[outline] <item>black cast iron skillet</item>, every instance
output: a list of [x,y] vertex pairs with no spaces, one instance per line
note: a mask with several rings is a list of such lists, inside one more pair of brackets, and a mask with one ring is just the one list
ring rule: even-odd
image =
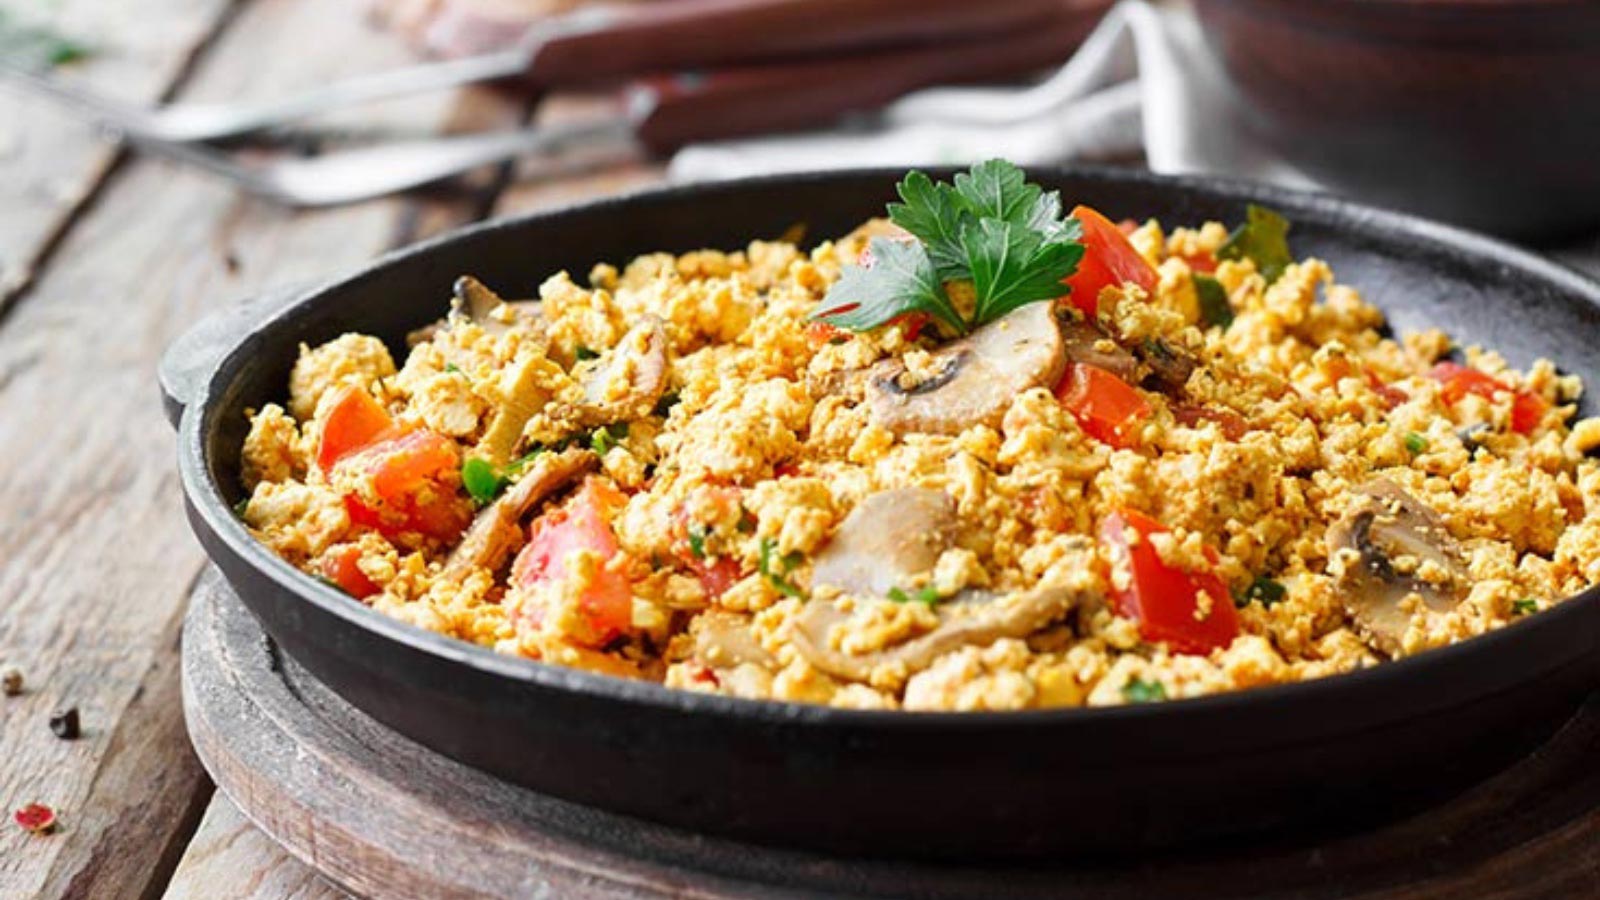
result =
[[[1244,832],[1357,822],[1407,809],[1465,786],[1525,751],[1562,721],[1597,681],[1600,590],[1492,634],[1359,673],[1304,683],[1154,705],[1009,713],[923,714],[855,711],[693,694],[501,656],[384,617],[283,563],[251,537],[233,515],[246,410],[282,398],[298,346],[361,330],[401,348],[406,331],[440,316],[454,278],[470,272],[508,296],[531,296],[542,279],[564,268],[581,277],[597,261],[623,262],[641,251],[735,248],[803,222],[815,236],[839,235],[883,209],[899,172],[879,171],[763,179],[654,191],[467,229],[389,256],[336,283],[302,293],[247,327],[222,322],[179,344],[166,378],[189,517],[207,552],[274,639],[315,676],[372,716],[433,749],[544,793],[689,829],[851,854],[968,857],[1129,850],[1198,842]],[[1247,201],[1265,202],[1289,216],[1295,253],[1321,257],[1389,314],[1396,329],[1444,326],[1461,340],[1495,346],[1520,367],[1543,355],[1584,376],[1600,373],[1600,285],[1501,243],[1428,222],[1310,195],[1203,180],[1178,180],[1110,170],[1033,171],[1033,178],[1115,218],[1155,216],[1168,225],[1242,220]]]

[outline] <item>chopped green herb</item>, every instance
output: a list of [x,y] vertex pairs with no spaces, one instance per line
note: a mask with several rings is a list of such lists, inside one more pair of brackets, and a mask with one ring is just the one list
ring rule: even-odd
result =
[[575,357],[577,361],[586,361],[596,359],[600,356],[598,353],[588,347],[579,345],[575,350]]
[[1427,449],[1428,444],[1426,438],[1416,432],[1409,432],[1405,435],[1404,442],[1405,446],[1409,453],[1413,455],[1419,455]]
[[1265,608],[1269,608],[1285,599],[1287,595],[1287,589],[1279,582],[1265,576],[1258,576],[1235,600],[1236,607],[1242,608],[1253,602],[1258,602]]
[[1194,275],[1193,279],[1198,299],[1199,310],[1202,323],[1208,326],[1219,326],[1225,329],[1230,326],[1235,317],[1227,292],[1218,280],[1209,274],[1200,273]]
[[506,484],[506,478],[498,472],[492,464],[482,458],[474,457],[466,460],[462,465],[461,472],[462,483],[475,503],[481,506],[492,502]]
[[510,463],[506,468],[505,475],[511,475],[518,474],[534,461],[537,457],[546,452],[544,445],[535,444],[527,453]]
[[1157,681],[1146,681],[1135,678],[1128,681],[1122,688],[1123,697],[1130,703],[1146,703],[1161,702],[1168,698],[1163,684]]
[[[921,311],[961,335],[1035,301],[1053,299],[1066,293],[1061,281],[1075,272],[1083,253],[1078,222],[1063,217],[1060,195],[1028,183],[1021,168],[1003,160],[989,160],[954,178],[954,184],[935,183],[924,173],[912,170],[896,187],[904,202],[888,205],[889,219],[918,239],[912,243],[879,236],[869,242],[872,266],[847,266],[811,318],[860,332],[910,312]],[[976,304],[970,320],[964,319],[945,294],[945,281],[972,281]]]
[[787,554],[778,559],[775,567],[773,556],[777,544],[770,538],[762,538],[759,547],[758,571],[774,589],[787,596],[800,598],[804,593],[786,578],[803,559],[799,553]]
[[28,68],[52,68],[78,61],[87,57],[90,51],[86,45],[44,26],[16,24],[0,9],[0,58]]
[[680,402],[680,395],[676,392],[666,392],[658,400],[653,409],[653,414],[657,416],[665,418],[670,414],[671,409]]
[[444,368],[444,372],[452,374],[459,374],[463,371],[458,366],[453,363],[447,363]]
[[754,533],[758,522],[752,517],[748,511],[741,509],[741,514],[739,519],[736,524],[736,529],[743,534],[750,534]]
[[1216,255],[1219,260],[1238,260],[1247,258],[1255,262],[1257,269],[1269,284],[1277,280],[1293,260],[1287,242],[1289,223],[1283,216],[1268,208],[1252,204],[1247,208],[1247,221],[1234,229]]
[[620,439],[627,437],[629,430],[628,423],[617,423],[596,429],[590,437],[590,444],[595,453],[603,457],[615,446]]
[[1517,600],[1512,603],[1513,612],[1518,615],[1527,615],[1538,611],[1538,601],[1531,597]]
[[937,589],[931,586],[927,586],[912,593],[908,593],[898,587],[891,587],[887,595],[890,600],[899,603],[918,602],[931,606],[935,605],[941,598]]
[[705,548],[705,540],[708,535],[707,531],[702,526],[694,525],[688,528],[687,537],[692,555],[697,559],[704,559],[706,555]]
[[250,501],[250,497],[245,497],[233,505],[232,509],[235,516],[241,519],[245,517]]

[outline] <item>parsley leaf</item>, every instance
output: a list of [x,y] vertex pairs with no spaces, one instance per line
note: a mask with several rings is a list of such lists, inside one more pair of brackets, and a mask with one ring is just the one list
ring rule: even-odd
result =
[[787,596],[797,598],[802,597],[803,593],[799,588],[789,581],[787,577],[794,568],[800,564],[802,557],[797,553],[786,554],[774,561],[773,557],[777,544],[770,538],[762,538],[759,545],[758,571],[776,591]]
[[702,527],[697,525],[689,527],[687,531],[687,538],[691,553],[697,560],[706,558],[705,542],[708,532]]
[[1242,608],[1253,602],[1258,602],[1265,608],[1270,608],[1287,598],[1287,589],[1279,582],[1265,576],[1258,576],[1236,600],[1235,607]]
[[993,321],[1030,302],[1052,299],[1063,294],[1062,280],[1075,271],[1084,251],[1082,244],[1047,241],[1044,236],[1023,226],[993,218],[986,218],[963,227],[962,240],[971,269],[976,298],[974,319],[979,322]]
[[1193,278],[1198,300],[1201,322],[1207,326],[1219,326],[1225,329],[1232,324],[1235,317],[1227,292],[1220,282],[1213,276],[1198,272]]
[[[879,236],[869,241],[870,266],[847,266],[811,318],[856,331],[877,327],[909,312],[923,312],[957,334],[964,334],[1031,302],[1061,297],[1068,292],[1061,282],[1075,271],[1084,251],[1079,241],[1081,227],[1075,219],[1063,217],[1060,195],[1027,182],[1023,170],[1005,160],[988,160],[955,177],[954,184],[938,183],[921,171],[911,171],[896,187],[902,202],[888,205],[889,219],[916,239],[916,243]],[[946,282],[973,282],[976,303],[970,320],[963,319],[946,292]]]
[[813,318],[822,319],[836,326],[860,331],[879,326],[907,312],[920,311],[934,316],[960,333],[965,333],[968,328],[950,302],[930,256],[922,245],[906,243],[876,236],[868,245],[875,261],[871,268],[848,266],[823,300],[824,308],[813,314]]
[[491,463],[481,458],[475,457],[466,460],[462,465],[461,474],[462,483],[475,503],[481,506],[492,502],[506,484],[507,479],[499,473]]
[[1517,600],[1512,603],[1513,612],[1518,615],[1525,615],[1535,613],[1538,609],[1538,601],[1531,597]]
[[1122,688],[1122,695],[1128,703],[1148,703],[1164,701],[1167,697],[1164,685],[1158,681],[1146,681],[1136,678],[1132,678]]
[[1413,455],[1418,455],[1424,452],[1428,448],[1428,443],[1425,437],[1418,433],[1413,431],[1406,434],[1404,438],[1404,443],[1408,452]]
[[887,594],[888,599],[897,603],[920,602],[932,607],[941,599],[937,589],[932,586],[927,586],[911,594],[898,587],[891,587]]
[[1216,255],[1219,260],[1238,260],[1248,258],[1255,262],[1257,269],[1270,284],[1278,279],[1293,260],[1287,242],[1288,222],[1283,216],[1268,208],[1252,204],[1247,207],[1247,221],[1234,229]]
[[925,173],[913,170],[897,186],[897,191],[905,203],[889,204],[887,210],[890,221],[911,234],[923,243],[939,274],[948,281],[968,277],[960,236],[963,208],[955,198],[955,190],[947,184],[935,183]]

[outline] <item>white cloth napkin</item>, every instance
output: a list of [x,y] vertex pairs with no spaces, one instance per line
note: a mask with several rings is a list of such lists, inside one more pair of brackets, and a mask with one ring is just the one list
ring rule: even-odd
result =
[[1188,6],[1126,0],[1111,9],[1068,63],[1038,85],[1012,88],[954,87],[929,89],[905,96],[875,116],[857,119],[832,130],[688,146],[674,156],[668,174],[679,181],[715,180],[765,173],[870,166],[960,165],[1000,156],[1026,166],[1144,156],[1152,171],[1173,174],[1220,174],[1311,188],[1316,184],[1250,139],[1239,126],[1220,66],[1203,45],[1197,20]]

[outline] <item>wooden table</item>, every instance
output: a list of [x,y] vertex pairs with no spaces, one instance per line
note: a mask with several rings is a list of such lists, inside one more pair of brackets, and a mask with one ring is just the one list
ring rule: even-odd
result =
[[[170,431],[161,414],[153,371],[164,346],[196,318],[266,288],[337,273],[387,250],[477,218],[505,215],[657,182],[661,167],[639,160],[612,161],[554,179],[501,170],[477,173],[457,188],[326,211],[291,212],[243,196],[208,176],[119,152],[44,104],[0,92],[0,423],[0,659],[25,670],[29,689],[0,703],[0,897],[334,897],[340,894],[253,829],[212,787],[189,747],[179,702],[178,634],[204,559],[182,517]],[[355,6],[326,0],[61,0],[53,5],[66,32],[87,37],[93,54],[72,73],[110,93],[135,101],[263,96],[405,61],[406,49],[362,21]],[[526,120],[529,104],[504,95],[475,89],[352,112],[332,121],[333,127],[401,134],[502,127]],[[10,824],[10,810],[35,799],[58,809],[62,828],[52,836],[31,836]],[[594,112],[594,99],[556,96],[538,106],[537,121],[554,121]],[[71,704],[82,710],[83,738],[58,741],[46,726],[51,710]],[[1568,258],[1600,262],[1600,241],[1575,246]],[[0,0],[0,9],[39,6],[23,0]]]

